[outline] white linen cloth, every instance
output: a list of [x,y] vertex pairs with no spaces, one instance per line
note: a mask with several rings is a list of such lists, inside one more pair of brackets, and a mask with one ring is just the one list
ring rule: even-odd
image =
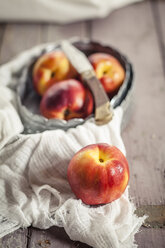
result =
[[55,22],[60,23],[66,23],[78,21],[88,19],[105,17],[113,10],[131,3],[136,2],[143,1],[141,0],[27,0],[0,0],[0,21],[19,21],[24,20],[32,22],[33,21]]
[[0,203],[0,238],[20,227],[27,227],[31,225],[40,228],[45,229],[55,225],[64,228],[67,233],[72,240],[78,240],[88,244],[95,248],[127,248],[138,247],[134,243],[134,235],[138,230],[144,220],[145,217],[139,218],[134,214],[135,207],[129,199],[127,188],[123,195],[117,200],[111,203],[95,208],[90,207],[77,200],[71,190],[67,180],[67,167],[70,160],[75,153],[83,147],[90,144],[103,142],[115,145],[126,155],[123,142],[120,135],[120,126],[122,118],[122,108],[120,107],[114,111],[114,117],[111,122],[103,126],[96,126],[93,119],[89,120],[84,124],[70,129],[66,132],[62,130],[46,131],[42,133],[28,135],[20,134],[23,130],[23,126],[17,112],[15,101],[15,93],[11,89],[16,83],[12,77],[12,72],[16,72],[20,69],[20,65],[26,64],[29,57],[37,53],[44,45],[25,52],[16,59],[0,68],[0,90],[1,94],[0,101]]

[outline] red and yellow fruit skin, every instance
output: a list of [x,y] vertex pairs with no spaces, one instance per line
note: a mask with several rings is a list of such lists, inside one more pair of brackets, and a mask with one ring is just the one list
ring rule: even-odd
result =
[[63,52],[59,50],[57,50],[52,52],[44,54],[37,60],[33,68],[33,74],[32,72],[33,82],[34,86],[39,95],[43,95],[49,87],[50,87],[57,82],[71,78],[75,78],[77,76],[77,72],[76,71],[70,63],[69,61]]
[[57,83],[48,89],[42,98],[40,105],[40,111],[43,116],[49,119],[54,118],[58,119],[67,120],[74,118],[85,118],[93,112],[93,106],[94,104],[93,97],[90,91],[84,87],[82,83],[74,79],[69,79],[71,80],[65,80]]
[[94,205],[104,204],[109,203],[119,198],[125,190],[126,186],[128,185],[129,175],[129,169],[127,160],[120,150],[114,146],[109,145],[104,143],[94,144],[86,146],[75,154],[69,164],[67,173],[68,179],[70,185],[72,190],[78,199],[81,199],[85,204]]
[[117,92],[124,80],[125,76],[125,71],[122,66],[116,58],[108,54],[104,53],[95,53],[91,55],[88,58],[92,65],[95,71],[97,77],[101,82],[106,92],[111,96],[112,96],[117,93]]

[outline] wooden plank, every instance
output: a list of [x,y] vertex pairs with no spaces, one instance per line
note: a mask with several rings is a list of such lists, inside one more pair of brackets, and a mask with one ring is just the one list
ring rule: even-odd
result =
[[1,47],[3,39],[5,29],[6,25],[4,24],[0,24],[0,47]]
[[137,205],[151,205],[162,204],[165,202],[164,195],[164,174],[165,148],[165,121],[164,117],[165,113],[164,105],[165,93],[165,87],[162,62],[152,13],[151,6],[149,1],[144,1],[143,3],[131,5],[114,12],[109,17],[104,20],[98,20],[93,22],[93,32],[92,38],[96,40],[104,41],[105,43],[116,47],[129,57],[134,66],[135,76],[135,83],[136,87],[135,94],[135,104],[136,104],[132,118],[129,124],[122,134],[127,151],[127,155],[130,166],[131,175],[130,184],[130,193]]
[[138,245],[138,248],[161,248],[165,247],[165,230],[163,229],[149,229],[142,227],[139,233],[138,232],[135,236],[136,241]]
[[56,247],[61,248],[90,248],[90,246],[83,244],[79,242],[72,241],[66,233],[63,228],[53,227],[47,230],[41,230],[34,228],[32,228],[32,234],[31,239],[29,243],[29,248],[52,248]]
[[25,248],[27,246],[28,238],[28,229],[22,229],[22,228],[18,230],[8,235],[7,235],[1,239],[0,240],[0,248]]
[[[20,229],[17,231],[4,237],[4,238],[0,240],[0,248],[13,248],[17,247],[22,248],[22,247],[31,248],[52,248],[56,247],[61,248],[88,248],[89,246],[85,244],[83,244],[79,242],[71,241],[67,234],[65,232],[63,228],[53,227],[47,230],[42,230],[34,228],[30,228],[32,234],[31,239],[28,239],[28,235],[27,230],[29,229]],[[163,248],[165,243],[165,230],[163,229],[153,229],[141,227],[140,232],[135,235],[135,238],[139,248],[146,248],[150,247],[155,248],[160,247],[158,248]]]
[[[165,1],[161,1],[159,0],[157,5],[156,12],[159,26],[158,30],[159,28],[159,40],[161,49],[161,53],[163,61],[164,74],[165,76]],[[155,8],[155,2],[151,3],[153,4],[153,11]]]
[[26,49],[28,49],[41,43],[50,42],[56,41],[60,39],[64,39],[74,37],[76,36],[83,37],[88,35],[87,28],[87,24],[82,22],[79,23],[66,25],[64,26],[55,25],[51,24],[46,24],[40,25],[42,24],[8,24],[6,28],[1,46],[0,53],[1,54],[0,58],[0,64],[4,63],[8,61],[22,51]]
[[144,206],[144,205],[137,208],[136,209],[135,213],[140,217],[146,215],[147,217],[144,223],[143,224],[144,227],[163,228],[165,228],[165,206],[163,205],[148,205]]
[[[135,94],[136,104],[132,118],[129,124],[123,133],[123,137],[126,148],[131,171],[130,189],[130,193],[137,205],[144,204],[163,204],[165,200],[164,197],[164,163],[165,157],[164,152],[164,135],[165,133],[164,108],[165,88],[163,70],[163,66],[160,47],[157,37],[157,32],[150,3],[146,2],[130,6],[115,12],[105,20],[93,22],[93,33],[92,38],[99,40],[118,48],[129,57],[133,64],[135,69],[135,77],[136,90]],[[165,242],[164,238],[165,234],[165,230],[147,229],[141,228],[142,232],[136,235],[136,239],[139,247],[164,247]]]
[[0,62],[1,64],[6,62],[10,60],[11,58],[15,56],[20,52],[26,49],[30,48],[35,45],[37,45],[40,41],[40,36],[41,30],[40,25],[20,24],[8,24],[6,27],[3,40],[1,47],[1,58]]
[[[0,24],[0,49],[2,45],[5,29],[6,25],[2,24]],[[0,50],[0,62],[1,60],[1,49]]]
[[89,36],[88,29],[88,23],[84,22],[78,22],[80,23],[75,23],[71,24],[61,25],[47,24],[42,26],[42,39],[41,37],[42,42],[53,42],[62,39],[67,39],[73,37],[80,37],[80,38]]
[[161,0],[158,0],[158,8],[160,19],[161,25],[161,29],[163,37],[163,41],[165,45],[165,13],[164,15],[165,11],[165,2]]

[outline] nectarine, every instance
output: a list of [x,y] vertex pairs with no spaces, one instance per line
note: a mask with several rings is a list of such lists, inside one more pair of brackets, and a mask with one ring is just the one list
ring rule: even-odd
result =
[[127,160],[120,150],[114,146],[109,145],[104,143],[96,144],[89,145],[83,148],[74,155],[69,164],[68,169],[67,176],[68,174],[68,180],[72,190],[78,199],[81,199],[85,204],[94,205],[103,204],[111,202],[117,199],[121,196],[125,189],[128,183],[129,177],[129,169]]
[[92,113],[93,109],[93,103],[94,105],[93,97],[91,93],[88,89],[84,87],[82,83],[76,80],[72,79],[68,80],[67,80],[59,82],[55,84],[47,90],[42,99],[40,105],[40,111],[42,115],[49,119],[52,118],[62,119],[67,120],[74,118],[85,118]]
[[77,73],[76,71],[67,58],[63,52],[59,50],[55,50],[55,51],[48,53],[43,54],[36,62],[33,69],[33,80],[34,86],[39,95],[43,95],[47,89],[55,83],[63,80],[76,77]]
[[115,94],[116,94],[118,90],[123,82],[125,77],[125,71],[124,69],[118,60],[114,57],[108,54],[104,53],[95,53],[91,55],[88,58],[92,65],[96,73],[97,78],[100,80],[105,90],[109,95],[111,97]]

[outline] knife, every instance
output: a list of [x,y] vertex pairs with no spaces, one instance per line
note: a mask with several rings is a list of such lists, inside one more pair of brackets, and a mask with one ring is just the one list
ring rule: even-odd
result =
[[102,85],[96,76],[92,66],[87,58],[84,53],[83,53],[70,43],[65,40],[61,42],[61,47],[63,51],[68,58],[71,63],[78,72],[82,77],[83,81],[85,81],[91,90],[93,94],[95,103],[95,121],[97,125],[102,125],[107,123],[111,120],[113,116],[113,112],[112,108],[110,104],[110,101]]

